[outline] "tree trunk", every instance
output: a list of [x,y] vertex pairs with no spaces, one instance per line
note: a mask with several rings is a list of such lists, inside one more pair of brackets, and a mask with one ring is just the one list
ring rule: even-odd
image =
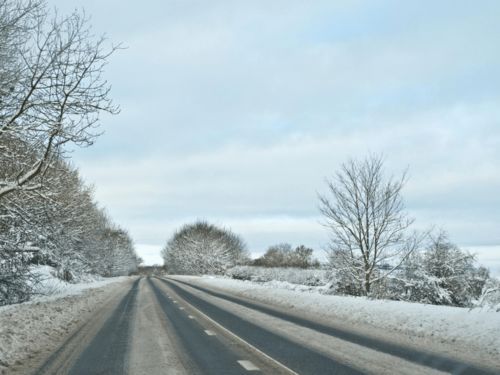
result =
[[370,292],[371,285],[370,274],[365,272],[365,293],[367,296]]

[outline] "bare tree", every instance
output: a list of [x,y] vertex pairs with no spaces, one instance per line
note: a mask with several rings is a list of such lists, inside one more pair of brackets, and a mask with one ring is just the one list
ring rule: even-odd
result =
[[37,159],[10,174],[0,176],[0,198],[15,191],[39,189],[40,183],[35,177],[44,174],[55,157],[64,153],[64,146],[68,144],[83,146],[92,144],[98,134],[99,117],[102,112],[117,113],[118,109],[109,97],[110,86],[101,75],[109,57],[117,47],[105,48],[105,39],[92,36],[86,16],[76,12],[67,17],[51,16],[44,3],[39,1],[2,1],[0,3],[0,59],[2,63],[0,74],[0,139],[20,139],[37,151]]
[[419,239],[415,236],[407,236],[407,230],[413,222],[405,213],[401,192],[406,180],[406,172],[399,178],[385,177],[382,157],[370,156],[361,161],[351,160],[344,164],[331,180],[327,180],[329,195],[319,195],[321,213],[326,219],[324,224],[331,232],[331,240],[329,246],[330,261],[337,270],[352,283],[354,288],[358,288],[361,294],[369,294],[373,284],[393,272],[417,246]]

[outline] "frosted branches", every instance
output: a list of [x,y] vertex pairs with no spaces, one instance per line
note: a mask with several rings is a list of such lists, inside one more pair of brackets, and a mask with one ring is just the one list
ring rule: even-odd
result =
[[[372,284],[391,273],[417,247],[420,238],[407,236],[407,230],[414,221],[405,215],[401,192],[406,179],[405,173],[399,179],[383,177],[383,162],[380,157],[371,156],[362,161],[352,160],[344,164],[332,179],[327,181],[329,195],[319,195],[321,213],[325,216],[325,226],[331,231],[330,258],[335,267],[347,274],[365,294],[369,293]],[[382,272],[380,267],[392,261],[397,261]]]
[[0,1],[0,57],[2,64],[0,76],[0,140],[20,140],[37,152],[37,157],[29,164],[9,174],[0,174],[0,198],[22,188],[38,188],[40,184],[34,180],[44,173],[55,155],[63,155],[67,144],[82,146],[91,145],[99,134],[98,126],[100,113],[118,113],[118,107],[113,104],[109,96],[110,87],[102,75],[108,59],[117,47],[106,47],[104,38],[95,38],[92,34],[85,15],[76,12],[67,17],[51,16],[42,2],[36,1],[16,2]]

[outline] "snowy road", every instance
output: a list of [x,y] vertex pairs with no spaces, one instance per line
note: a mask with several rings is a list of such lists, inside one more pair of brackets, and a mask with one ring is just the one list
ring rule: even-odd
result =
[[[31,373],[38,374],[243,374],[249,373],[282,374],[440,374],[446,373],[465,374],[494,374],[485,370],[434,354],[413,349],[332,326],[318,323],[273,307],[173,279],[142,278],[130,283],[124,283],[122,289],[62,344],[60,348],[33,370],[31,365]],[[29,373],[25,367],[18,373]]]

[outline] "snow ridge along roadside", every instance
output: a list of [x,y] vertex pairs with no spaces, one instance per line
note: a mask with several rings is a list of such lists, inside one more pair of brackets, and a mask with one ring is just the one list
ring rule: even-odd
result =
[[116,277],[90,283],[69,285],[58,294],[37,298],[25,303],[0,307],[0,374],[7,374],[12,366],[19,365],[33,359],[43,353],[49,353],[58,347],[65,337],[91,316],[101,306],[121,288],[122,284],[131,280],[127,277]]

